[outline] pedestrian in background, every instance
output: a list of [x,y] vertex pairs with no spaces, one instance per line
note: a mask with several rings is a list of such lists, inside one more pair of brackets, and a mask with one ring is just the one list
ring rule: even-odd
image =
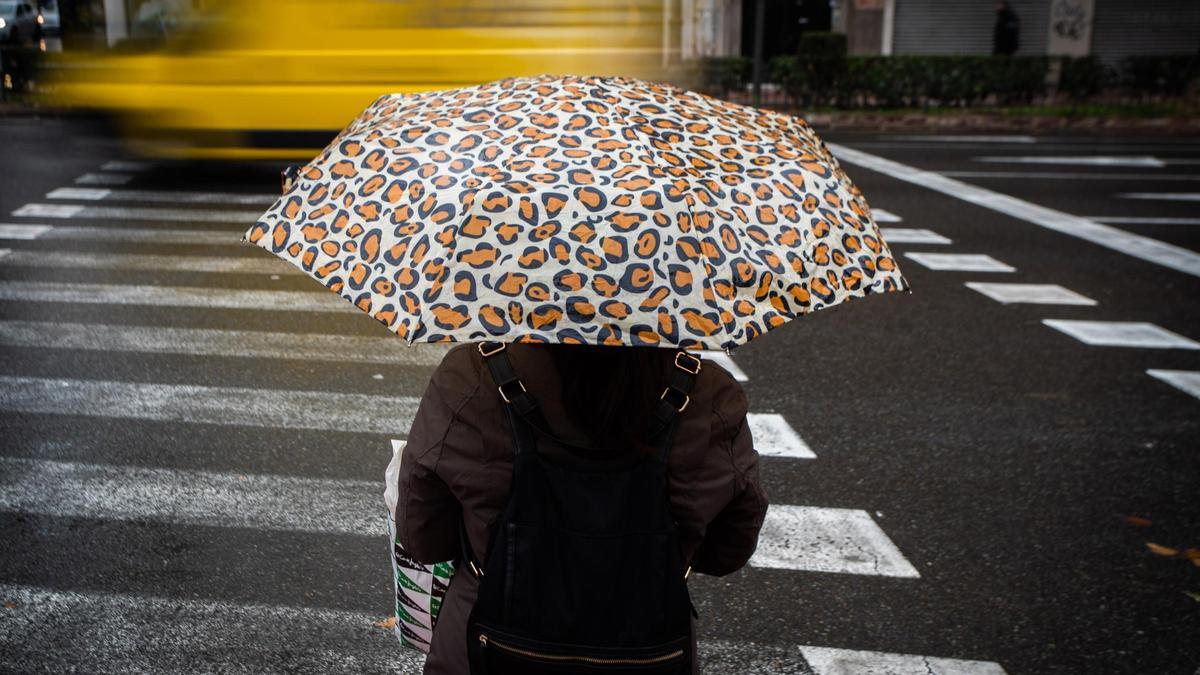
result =
[[999,0],[996,5],[996,22],[994,26],[993,41],[993,55],[1012,55],[1019,49],[1019,33],[1020,23],[1018,17],[1006,0]]
[[[506,505],[513,471],[514,441],[505,412],[505,402],[475,345],[467,344],[450,350],[433,375],[414,419],[401,468],[396,523],[400,540],[414,557],[428,564],[460,557],[459,527],[464,522],[469,546],[477,560],[485,559],[490,527]],[[681,553],[694,572],[723,576],[739,570],[752,555],[767,508],[767,498],[759,482],[756,453],[746,420],[747,400],[744,390],[727,371],[706,360],[697,374],[667,458],[669,506],[678,528]],[[511,343],[505,348],[528,393],[537,401],[556,435],[634,447],[674,368],[675,351],[661,348]],[[460,675],[468,672],[467,623],[479,589],[479,580],[462,570],[454,575],[439,615],[424,672],[428,675]],[[546,440],[546,454],[562,454],[564,448]],[[636,597],[627,598],[630,614],[640,611]],[[699,673],[698,661],[693,660],[692,672]]]

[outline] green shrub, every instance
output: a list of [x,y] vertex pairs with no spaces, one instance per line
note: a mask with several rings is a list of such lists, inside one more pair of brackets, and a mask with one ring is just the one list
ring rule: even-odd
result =
[[1108,70],[1095,55],[1075,58],[1064,58],[1062,62],[1058,89],[1076,103],[1081,102],[1101,92],[1110,79]]
[[1145,56],[1127,56],[1120,65],[1121,81],[1130,93],[1138,97],[1182,96],[1188,92],[1190,86],[1200,80],[1200,56],[1190,54]]
[[752,77],[752,60],[742,57],[709,57],[704,59],[701,67],[703,88],[707,91],[727,96],[730,91],[743,90]]

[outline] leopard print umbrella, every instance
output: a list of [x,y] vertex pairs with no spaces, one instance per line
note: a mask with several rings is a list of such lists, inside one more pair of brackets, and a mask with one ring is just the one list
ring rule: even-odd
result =
[[289,189],[244,235],[249,241],[294,264],[408,341],[437,342],[487,340],[731,349],[795,317],[857,297],[908,288],[861,195],[810,127],[796,117],[734,104],[670,86],[618,77],[543,77],[507,79],[463,89],[379,97],[301,172]]

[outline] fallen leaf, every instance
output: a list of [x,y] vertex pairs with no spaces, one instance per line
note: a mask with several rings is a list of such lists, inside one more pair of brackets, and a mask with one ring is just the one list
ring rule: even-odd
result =
[[1168,557],[1174,556],[1178,554],[1178,550],[1173,548],[1168,547],[1149,542],[1146,542],[1145,545],[1150,551],[1158,555]]
[[1151,521],[1145,518],[1140,517],[1132,515],[1127,515],[1125,519],[1127,523],[1138,526],[1151,526]]
[[9,600],[4,602],[4,609],[16,609],[19,605],[14,601]]
[[381,628],[388,629],[392,629],[396,626],[397,620],[395,616],[393,616],[383,621],[375,622],[374,625]]
[[1200,602],[1200,592],[1188,591],[1183,591],[1183,593],[1195,601]]
[[1191,561],[1195,566],[1200,567],[1200,548],[1191,547],[1185,550],[1184,557]]

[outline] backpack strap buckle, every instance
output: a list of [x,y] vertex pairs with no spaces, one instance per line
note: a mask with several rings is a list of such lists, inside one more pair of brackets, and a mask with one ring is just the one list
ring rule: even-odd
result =
[[[692,375],[696,375],[701,371],[702,360],[698,357],[681,350],[676,352],[674,360],[674,363],[676,367]],[[691,369],[680,363],[680,357],[683,357],[691,361],[694,365],[694,369]]]
[[477,346],[479,353],[485,358],[501,352],[506,348],[506,344],[503,342],[492,343],[497,346],[489,350],[488,347],[489,343],[481,342]]
[[[690,396],[684,392],[683,397],[683,403],[673,410],[677,413],[681,413],[687,406],[690,402]],[[660,397],[660,401],[665,399],[668,393],[672,391],[679,391],[668,385]]]
[[[497,388],[501,397],[506,404],[511,404],[512,400],[505,394],[504,387],[505,384],[509,384],[511,382],[507,382],[500,385]],[[520,386],[521,392],[523,394],[527,393],[527,389],[521,380],[518,379],[514,381]]]

